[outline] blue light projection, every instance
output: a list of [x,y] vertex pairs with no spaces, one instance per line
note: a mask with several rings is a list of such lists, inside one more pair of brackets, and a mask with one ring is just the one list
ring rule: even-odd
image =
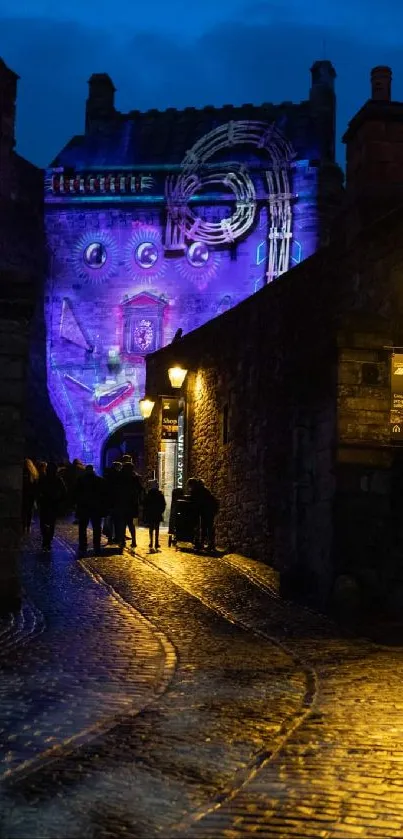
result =
[[136,221],[132,227],[133,231],[128,240],[124,250],[125,267],[132,279],[144,285],[148,285],[162,277],[166,268],[166,263],[162,239],[161,230],[156,226],[152,226]]
[[76,241],[73,248],[73,258],[77,275],[86,282],[96,285],[100,284],[108,280],[117,271],[118,257],[118,247],[114,237],[104,230],[92,229],[80,236]]
[[[229,309],[317,249],[317,233],[315,228],[316,182],[304,177],[308,165],[295,164],[295,152],[274,123],[235,121],[214,128],[196,142],[179,166],[154,168],[151,177],[148,167],[130,172],[81,172],[48,171],[46,181],[46,223],[48,243],[57,256],[48,279],[47,334],[48,384],[51,400],[65,428],[70,458],[78,457],[99,467],[103,444],[119,426],[140,418],[139,401],[145,394],[145,355],[169,343],[180,326],[185,334]],[[304,209],[296,195],[309,192],[309,224],[305,225]]]

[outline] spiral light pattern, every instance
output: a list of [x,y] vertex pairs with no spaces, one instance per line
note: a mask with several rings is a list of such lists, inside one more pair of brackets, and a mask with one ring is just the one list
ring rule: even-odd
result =
[[[235,121],[223,125],[213,130],[199,140],[187,154],[183,161],[183,172],[178,176],[172,176],[167,179],[166,196],[169,211],[173,225],[178,227],[182,234],[189,239],[202,241],[210,245],[220,245],[233,242],[245,234],[254,221],[256,210],[256,196],[255,187],[245,165],[230,162],[230,171],[203,172],[202,168],[214,155],[233,146],[249,146],[266,150],[270,161],[268,165],[278,172],[277,182],[281,180],[280,193],[289,196],[288,168],[294,154],[291,146],[276,127],[263,122]],[[235,210],[230,218],[225,218],[218,221],[207,221],[196,215],[189,205],[190,199],[201,189],[218,185],[224,186],[231,190],[234,196]]]

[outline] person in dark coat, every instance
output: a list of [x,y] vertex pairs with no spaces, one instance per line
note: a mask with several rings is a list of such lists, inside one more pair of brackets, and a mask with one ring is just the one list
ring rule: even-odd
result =
[[145,497],[144,504],[144,518],[149,530],[149,536],[150,540],[149,547],[153,551],[153,535],[155,550],[159,550],[159,530],[160,524],[163,519],[163,514],[166,507],[166,503],[164,495],[158,486],[158,482],[154,480],[149,483],[149,489]]
[[117,507],[117,487],[119,482],[122,465],[121,461],[114,461],[111,467],[106,471],[105,475],[107,495],[107,506],[108,514],[104,523],[104,533],[108,539],[108,544],[112,544],[118,541],[118,532],[119,526],[118,521],[119,515],[119,511]]
[[106,485],[104,479],[96,475],[92,465],[88,465],[81,476],[77,480],[75,493],[76,511],[78,520],[79,536],[79,548],[80,552],[85,553],[87,549],[87,527],[91,521],[93,533],[93,548],[95,553],[99,553],[101,549],[101,526],[102,518],[105,512],[106,503]]
[[34,505],[36,499],[39,476],[39,473],[31,459],[25,457],[23,471],[22,509],[22,527],[23,533],[29,533],[31,525]]
[[121,551],[123,551],[125,544],[126,527],[128,527],[131,535],[131,547],[136,548],[136,533],[134,519],[138,517],[139,513],[139,506],[143,491],[142,484],[139,476],[134,470],[132,461],[126,455],[116,485],[116,508],[117,514],[116,518],[118,543]]
[[66,499],[66,488],[62,479],[58,476],[56,463],[47,463],[46,473],[40,476],[38,483],[38,490],[37,494],[40,519],[40,528],[43,540],[42,549],[47,552],[51,550],[51,544],[54,536],[56,520],[62,509]]
[[195,544],[195,548],[202,548],[206,547],[210,551],[215,551],[215,528],[214,521],[219,509],[219,503],[213,494],[205,485],[203,480],[195,478],[188,479],[187,487],[190,497],[194,502],[200,518],[200,532],[196,535]]
[[76,490],[78,479],[83,476],[85,469],[85,465],[77,458],[72,461],[74,462],[66,464],[65,477],[64,478],[67,490],[67,504],[68,512],[70,513],[74,511],[74,523],[79,523],[75,512]]

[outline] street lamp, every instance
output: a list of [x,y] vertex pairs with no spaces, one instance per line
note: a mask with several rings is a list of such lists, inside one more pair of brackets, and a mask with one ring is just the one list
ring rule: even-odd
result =
[[145,397],[139,401],[139,406],[141,414],[144,419],[148,419],[151,415],[155,404],[156,403],[149,398]]
[[181,388],[188,371],[178,365],[168,369],[168,374],[170,381],[172,387],[176,389]]

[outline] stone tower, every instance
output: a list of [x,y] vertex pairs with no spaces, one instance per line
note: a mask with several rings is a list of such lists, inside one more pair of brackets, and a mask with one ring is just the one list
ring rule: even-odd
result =
[[377,218],[385,214],[403,201],[403,103],[393,101],[391,97],[392,70],[388,67],[378,66],[371,70],[371,97],[351,120],[342,141],[346,144],[346,194],[350,217],[350,235]]

